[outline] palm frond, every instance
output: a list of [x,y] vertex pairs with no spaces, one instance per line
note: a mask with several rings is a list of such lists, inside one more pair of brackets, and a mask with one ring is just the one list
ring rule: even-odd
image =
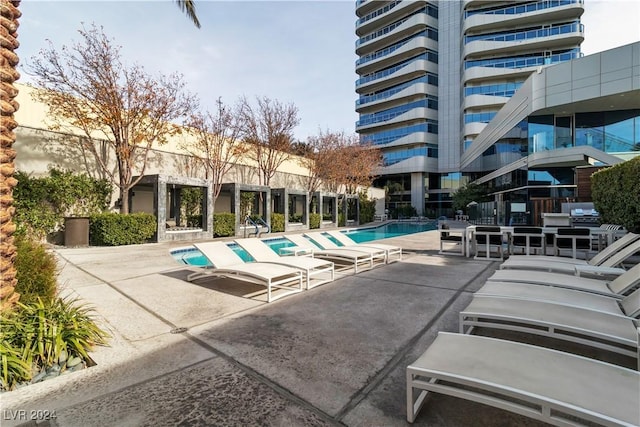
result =
[[175,0],[178,6],[182,12],[184,12],[197,28],[201,28],[201,25],[198,19],[195,8],[195,2],[191,0]]

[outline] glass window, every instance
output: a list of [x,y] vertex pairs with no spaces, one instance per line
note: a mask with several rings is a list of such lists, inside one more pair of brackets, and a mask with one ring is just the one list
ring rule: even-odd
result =
[[575,115],[575,134],[576,132],[575,143],[576,146],[590,146],[603,151],[604,143],[604,114],[601,112],[596,112],[594,113],[580,113]]
[[554,148],[553,144],[554,136],[553,115],[546,115],[544,116],[532,116],[529,118],[528,133],[528,141],[529,153],[551,150]]
[[565,148],[573,146],[572,135],[572,116],[561,116],[555,118],[555,148]]
[[638,137],[640,131],[637,130],[638,118],[640,115],[640,110],[631,110],[627,111],[617,111],[605,113],[604,136],[605,152],[626,152],[633,151],[637,146],[640,141]]

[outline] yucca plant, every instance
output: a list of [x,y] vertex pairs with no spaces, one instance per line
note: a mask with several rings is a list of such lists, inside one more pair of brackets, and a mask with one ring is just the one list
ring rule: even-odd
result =
[[20,351],[12,347],[8,342],[3,340],[4,341],[0,341],[0,358],[1,368],[0,388],[3,390],[11,390],[17,383],[31,379],[31,365],[22,359]]
[[64,299],[58,298],[48,301],[38,298],[34,302],[27,304],[18,303],[15,311],[3,319],[2,332],[2,344],[0,351],[2,358],[2,387],[9,390],[21,381],[29,381],[35,372],[44,370],[56,364],[63,371],[67,361],[78,357],[86,361],[89,359],[88,352],[96,345],[104,345],[109,335],[94,322],[90,307],[80,304],[77,299]]

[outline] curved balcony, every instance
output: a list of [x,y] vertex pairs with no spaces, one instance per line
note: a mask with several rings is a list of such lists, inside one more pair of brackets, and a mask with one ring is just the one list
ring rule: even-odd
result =
[[410,102],[416,99],[424,98],[425,94],[431,94],[436,97],[438,92],[437,87],[426,83],[426,78],[422,79],[424,82],[413,83],[399,90],[393,89],[389,91],[385,91],[378,94],[362,98],[356,101],[356,112],[361,113],[365,113],[369,110],[373,109],[378,110],[392,106],[401,102]]
[[539,67],[529,67],[517,69],[501,68],[478,67],[474,67],[466,70],[463,74],[462,78],[464,83],[476,83],[482,81],[501,79],[515,79],[524,80],[532,73],[536,71]]
[[584,29],[582,24],[571,24],[567,26],[554,27],[517,33],[513,33],[496,37],[492,40],[475,40],[465,44],[463,53],[466,60],[485,57],[488,55],[498,55],[505,56],[522,54],[524,52],[532,51],[557,50],[579,46],[584,39]]
[[407,173],[437,171],[437,159],[424,156],[416,156],[390,165],[381,167],[376,170],[377,174],[382,175],[409,174]]
[[509,99],[509,97],[498,96],[478,95],[465,96],[463,104],[463,108],[480,108],[495,107],[499,107],[505,104]]
[[425,142],[437,144],[437,123],[433,121],[429,123],[422,121],[423,122],[411,125],[392,128],[380,131],[374,129],[374,131],[369,133],[361,134],[360,137],[362,141],[367,141],[374,145],[384,148],[387,147],[399,146],[411,143],[421,143]]
[[357,16],[362,17],[369,13],[373,12],[380,7],[381,1],[373,0],[356,0],[356,7],[355,11]]
[[466,18],[463,25],[463,30],[465,34],[471,31],[476,32],[483,32],[504,30],[516,27],[524,27],[531,26],[542,23],[553,22],[572,21],[580,18],[584,12],[584,7],[583,0],[547,0],[534,3],[507,6],[499,10],[512,13],[495,13],[495,11],[484,13],[478,13]]
[[[398,46],[394,45],[365,57],[363,57],[356,61],[356,73],[361,75],[369,73],[379,69],[387,67],[395,63],[401,62],[417,55],[422,52],[426,52],[431,51],[431,55],[435,55],[436,60],[431,62],[437,62],[437,55],[436,51],[438,47],[437,42],[425,36],[418,36],[413,39],[411,39]],[[433,72],[437,72],[437,63],[436,68]]]
[[356,48],[355,52],[358,56],[362,56],[366,54],[383,48],[388,45],[405,38],[420,31],[427,29],[427,27],[437,28],[437,21],[425,14],[418,14],[410,17],[404,21],[400,22],[396,25],[392,25],[381,29],[379,35],[372,35],[360,38],[356,43]]
[[468,139],[470,137],[478,135],[487,125],[487,123],[477,122],[472,122],[464,125],[463,132],[463,137],[464,139]]
[[437,120],[437,112],[424,107],[417,107],[399,115],[393,117],[387,120],[382,120],[374,122],[366,122],[360,125],[360,121],[356,123],[356,132],[364,131],[376,128],[388,126],[396,126],[401,124],[405,124],[417,123],[425,120],[425,118],[429,118],[432,120]]
[[[371,12],[366,15],[359,18],[356,22],[356,33],[359,37],[371,32],[378,28],[392,23],[402,16],[425,8],[425,4],[422,2],[396,0],[386,4],[382,7]],[[378,2],[379,6],[382,2]]]
[[374,92],[425,75],[425,71],[431,63],[425,60],[416,60],[398,69],[393,72],[379,78],[367,79],[359,79],[356,83],[356,92],[359,93]]

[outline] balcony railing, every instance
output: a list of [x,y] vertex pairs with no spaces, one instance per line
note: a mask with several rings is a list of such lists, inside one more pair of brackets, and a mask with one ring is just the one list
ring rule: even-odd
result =
[[[423,83],[432,84],[433,80],[437,85],[437,77],[432,74],[417,78],[393,87],[381,92],[376,93],[376,94],[360,96],[360,97],[356,102],[356,107],[361,105],[380,100],[388,98],[415,84]],[[435,109],[437,109],[437,97],[432,97],[428,95],[435,103]]]
[[534,3],[524,4],[498,8],[484,9],[465,11],[465,18],[478,14],[491,15],[512,15],[525,13],[574,4],[583,4],[584,0],[544,0]]
[[414,57],[402,62],[397,65],[375,73],[359,78],[356,82],[356,86],[362,85],[362,84],[388,76],[400,70],[415,61],[420,60],[427,60],[427,55],[426,53]]
[[555,54],[548,56],[538,55],[540,56],[525,56],[494,59],[477,60],[465,61],[465,69],[478,66],[482,67],[501,68],[511,68],[515,69],[553,64],[563,62],[582,57],[582,54],[579,49],[573,49],[573,50],[559,54]]
[[[397,43],[394,44],[386,48],[361,57],[356,62],[356,67],[366,63],[379,58],[386,56],[410,42],[412,40],[418,37],[425,36],[432,38],[433,40],[437,40],[437,30],[431,29],[432,28],[410,36]],[[431,58],[427,58],[432,62],[437,63],[437,52],[430,51],[428,52],[432,52]],[[433,59],[435,54],[435,60]]]
[[390,143],[414,133],[425,133],[438,134],[438,122],[434,120],[428,120],[424,123],[422,123],[395,129],[369,134],[361,135],[360,139],[362,143],[369,143],[375,145],[382,145]]
[[584,31],[583,25],[578,22],[573,23],[532,30],[518,32],[514,32],[495,34],[488,34],[473,36],[465,36],[465,44],[475,41],[519,41],[564,34]]

